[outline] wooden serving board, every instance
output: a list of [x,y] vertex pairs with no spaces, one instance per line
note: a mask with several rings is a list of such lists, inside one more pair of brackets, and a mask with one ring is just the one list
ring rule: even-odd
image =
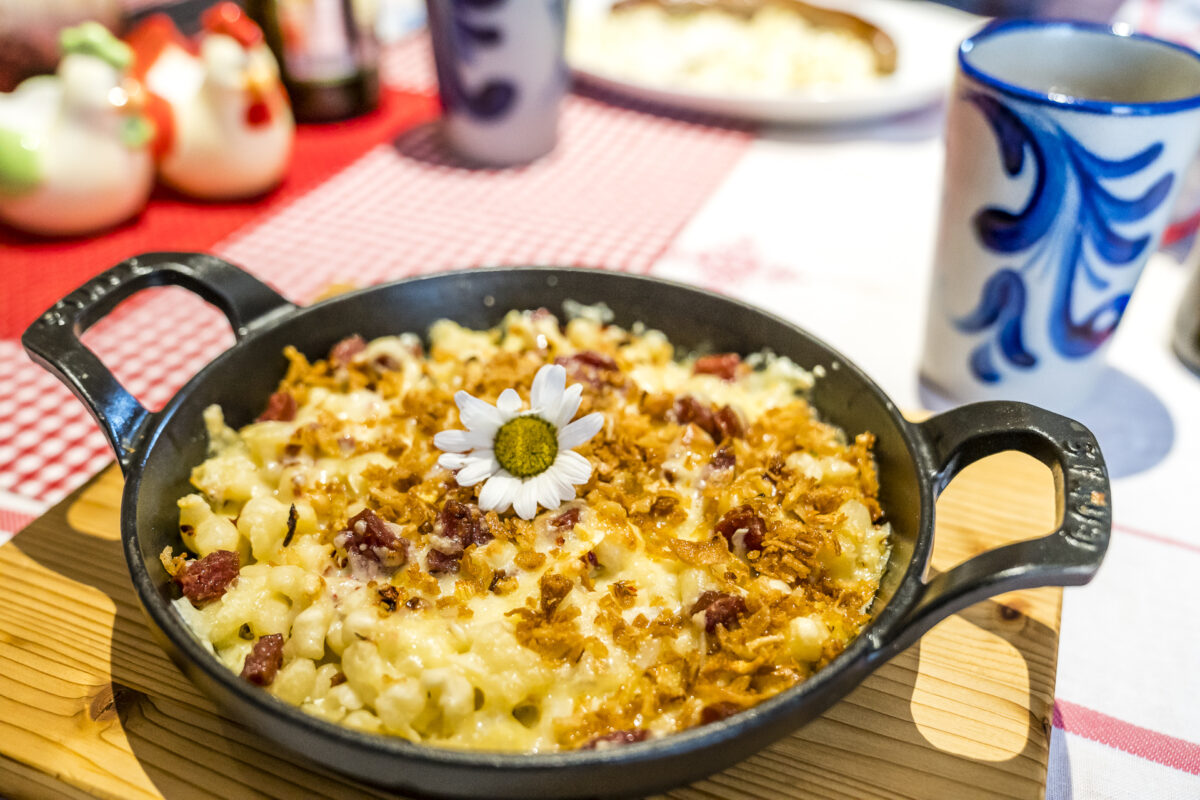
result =
[[[220,715],[153,642],[136,601],[121,553],[117,521],[122,480],[114,465],[0,548],[0,793],[11,798],[375,797],[386,795],[317,769]],[[1052,588],[1020,592],[983,602],[943,622],[913,647],[883,667],[817,721],[731,769],[667,795],[672,798],[736,800],[790,798],[1038,798],[1044,795],[1062,590]],[[997,544],[1044,534],[1055,522],[1050,472],[1029,457],[1008,452],[971,466],[955,481],[939,501],[934,568],[944,569]]]

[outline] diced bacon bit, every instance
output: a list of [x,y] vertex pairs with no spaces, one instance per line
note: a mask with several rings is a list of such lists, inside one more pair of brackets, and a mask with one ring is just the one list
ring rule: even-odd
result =
[[713,633],[718,625],[730,629],[738,626],[737,618],[747,611],[747,605],[742,597],[709,590],[702,593],[689,612],[691,616],[704,612],[704,624],[706,633]]
[[648,736],[648,731],[643,729],[635,729],[631,730],[618,730],[593,738],[581,747],[581,749],[606,749],[609,747],[618,746],[645,741]]
[[580,507],[573,507],[555,517],[550,521],[550,525],[555,528],[561,530],[571,530],[578,523],[580,516]]
[[344,673],[339,671],[330,678],[330,686],[333,687],[343,684],[347,681],[347,677]]
[[270,395],[266,410],[257,418],[257,422],[270,421],[294,421],[297,409],[296,399],[289,393],[281,390]]
[[676,420],[680,425],[694,424],[715,437],[717,429],[712,410],[709,406],[690,395],[684,395],[676,400],[673,411]]
[[731,550],[757,551],[762,549],[762,542],[766,527],[764,520],[748,505],[742,505],[727,512],[716,524],[715,531],[726,539],[729,543]]
[[259,686],[269,686],[274,680],[283,662],[283,646],[284,642],[282,634],[275,633],[264,636],[256,641],[246,658],[240,676],[245,679]]
[[349,563],[353,572],[365,578],[372,578],[381,573],[393,572],[407,562],[409,545],[407,541],[393,532],[384,521],[370,509],[364,509],[348,521],[347,529],[339,533],[334,540],[334,545],[345,551]]
[[438,549],[431,549],[427,557],[426,565],[429,573],[457,573],[459,569],[459,561],[464,550],[471,545],[483,545],[493,539],[483,514],[477,506],[448,499],[438,514],[433,533],[447,542]]
[[450,573],[458,573],[460,566],[461,551],[456,554],[447,554],[435,549],[431,549],[428,554],[426,560],[426,568],[431,574]]
[[354,357],[366,348],[366,342],[362,336],[356,334],[341,340],[332,347],[329,354],[329,361],[335,366],[345,366],[350,364]]
[[738,704],[726,701],[721,701],[704,707],[701,711],[700,718],[700,723],[703,725],[711,724],[727,718],[743,710]]
[[594,351],[582,351],[571,355],[556,358],[555,363],[566,368],[570,380],[586,384],[596,389],[602,389],[608,382],[609,374],[619,374],[619,368],[615,360],[608,356]]
[[200,559],[189,562],[186,567],[175,575],[174,579],[180,587],[183,594],[197,607],[223,596],[227,590],[229,585],[239,575],[240,558],[236,551],[218,550]]
[[697,359],[693,370],[694,374],[712,374],[726,381],[732,381],[737,377],[738,369],[741,363],[740,357],[736,352],[703,356]]
[[681,425],[694,424],[708,433],[714,441],[719,442],[744,436],[744,428],[741,418],[737,411],[727,405],[718,410],[690,395],[684,395],[676,400],[672,412],[675,419]]
[[426,602],[421,597],[413,597],[405,602],[405,607],[412,610],[417,610],[427,606]]
[[580,558],[583,562],[591,568],[595,568],[599,566],[598,559],[594,550],[590,550]]
[[736,464],[736,456],[726,447],[721,447],[714,453],[709,462],[709,467],[715,471],[723,471],[735,469]]
[[477,506],[452,500],[448,500],[439,512],[434,532],[442,537],[459,543],[461,550],[472,544],[481,545],[491,541],[493,537],[489,530],[482,512]]
[[560,357],[556,359],[556,364],[567,366],[574,364],[583,365],[605,371],[619,371],[616,361],[610,356],[594,351],[581,351],[569,356]]
[[744,433],[744,427],[738,412],[727,404],[714,414],[714,424],[724,440],[743,437]]

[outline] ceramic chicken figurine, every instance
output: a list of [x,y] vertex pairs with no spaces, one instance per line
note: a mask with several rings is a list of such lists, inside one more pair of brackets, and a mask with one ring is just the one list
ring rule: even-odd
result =
[[96,22],[64,30],[61,40],[64,55],[55,75],[30,77],[9,94],[0,94],[0,219],[16,227],[42,235],[79,235],[112,226],[138,213],[144,206],[153,184],[154,168],[149,146],[153,125],[141,114],[141,88],[126,76],[132,62],[131,50]]
[[149,18],[126,38],[137,58],[136,73],[146,87],[149,97],[147,107],[159,133],[154,144],[160,180],[186,194],[208,200],[245,198],[265,192],[280,182],[290,160],[294,131],[293,118],[274,57],[263,41],[261,30],[234,3],[225,2],[211,8],[203,17],[204,29],[195,43],[185,39],[165,15]]

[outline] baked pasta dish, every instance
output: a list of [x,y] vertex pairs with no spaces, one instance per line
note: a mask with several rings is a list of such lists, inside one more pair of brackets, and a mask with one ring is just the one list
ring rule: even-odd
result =
[[476,332],[442,319],[422,339],[410,333],[367,341],[351,336],[314,363],[288,347],[288,370],[258,421],[234,431],[214,405],[205,412],[211,453],[190,475],[196,491],[179,500],[182,553],[165,550],[161,559],[182,594],[174,605],[192,631],[230,670],[313,715],[355,728],[445,747],[532,752],[620,746],[724,719],[794,686],[836,657],[864,626],[887,559],[889,530],[879,506],[870,432],[853,437],[819,420],[805,398],[815,376],[774,353],[679,355],[660,331],[608,325],[604,307],[574,307],[565,324],[546,310],[510,312],[496,328]]

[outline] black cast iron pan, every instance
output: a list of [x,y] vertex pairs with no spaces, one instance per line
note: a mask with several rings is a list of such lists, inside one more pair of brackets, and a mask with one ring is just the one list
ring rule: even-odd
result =
[[[694,780],[732,764],[816,717],[945,616],[993,594],[1034,586],[1084,584],[1096,573],[1108,545],[1111,518],[1107,472],[1096,442],[1084,425],[1015,401],[965,406],[917,424],[908,423],[869,377],[828,347],[792,324],[730,299],[660,280],[602,271],[522,268],[443,273],[359,291],[300,309],[244,271],[213,256],[158,252],[128,259],[59,301],[26,331],[22,342],[33,359],[62,379],[89,408],[111,441],[126,479],[121,514],[123,548],[139,599],[158,638],[188,676],[234,718],[317,763],[379,785],[427,795],[486,798],[570,798],[643,795]],[[853,434],[874,431],[883,507],[894,529],[891,556],[870,625],[836,660],[809,681],[724,721],[668,737],[613,749],[530,755],[453,751],[351,730],[317,719],[240,679],[200,647],[169,603],[174,590],[158,558],[166,544],[179,548],[177,499],[189,491],[188,472],[206,456],[203,408],[218,402],[235,428],[257,417],[286,367],[280,351],[291,343],[311,358],[323,356],[335,342],[353,333],[369,338],[406,331],[422,332],[443,316],[473,327],[491,327],[510,309],[560,308],[565,300],[607,304],[624,327],[640,320],[665,332],[677,346],[749,353],[768,347],[807,368],[824,367],[811,399],[824,418]],[[79,341],[80,334],[132,293],[164,283],[188,288],[223,310],[233,327],[238,343],[193,377],[161,411],[148,412]],[[925,572],[932,548],[935,498],[957,472],[972,461],[1003,450],[1022,450],[1048,465],[1055,476],[1060,526],[1045,537],[993,549],[927,581]]]

